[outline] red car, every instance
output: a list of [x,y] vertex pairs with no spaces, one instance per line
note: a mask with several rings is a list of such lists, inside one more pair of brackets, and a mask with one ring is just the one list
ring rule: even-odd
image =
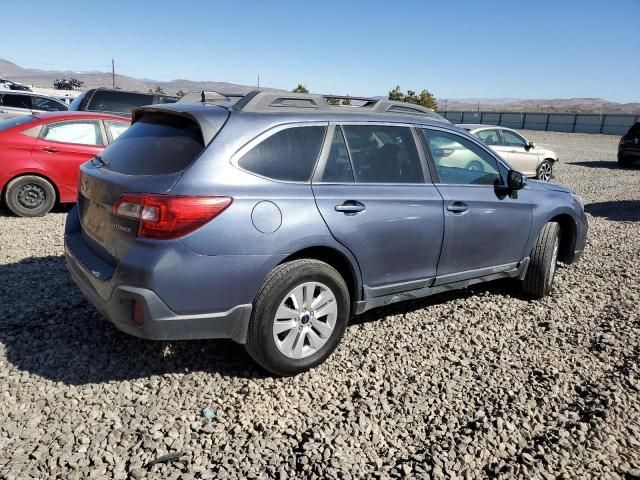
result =
[[15,117],[0,122],[0,191],[7,206],[15,215],[26,217],[43,216],[57,203],[71,203],[76,201],[77,193],[77,180],[79,166],[101,152],[106,146],[114,141],[130,124],[129,120],[115,115],[72,111],[74,112],[55,112]]

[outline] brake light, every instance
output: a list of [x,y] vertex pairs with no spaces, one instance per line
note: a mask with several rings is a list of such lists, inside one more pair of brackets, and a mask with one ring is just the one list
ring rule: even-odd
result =
[[621,145],[626,143],[626,141],[625,137],[621,137],[620,141],[619,142],[620,146]]
[[146,194],[137,194],[123,194],[113,206],[112,213],[120,217],[139,220],[138,237],[157,239],[175,239],[192,232],[222,213],[234,200],[230,197],[184,196],[177,196]]

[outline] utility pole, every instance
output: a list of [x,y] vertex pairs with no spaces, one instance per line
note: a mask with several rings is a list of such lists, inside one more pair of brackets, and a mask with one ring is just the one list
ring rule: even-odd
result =
[[260,86],[260,76],[258,73],[257,80],[257,89],[259,92]]
[[115,90],[115,68],[114,59],[112,59],[112,86]]

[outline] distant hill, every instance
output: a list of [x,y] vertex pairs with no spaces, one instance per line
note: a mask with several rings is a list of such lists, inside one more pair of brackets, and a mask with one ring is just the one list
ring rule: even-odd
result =
[[[54,71],[24,68],[10,61],[0,59],[0,76],[15,81],[42,87],[52,87],[55,79],[72,77],[84,82],[86,88],[112,87],[112,77],[111,72],[86,72],[64,71]],[[225,82],[203,81],[195,81],[183,79],[178,79],[166,82],[149,79],[139,79],[129,76],[116,74],[115,79],[116,87],[126,90],[147,92],[151,88],[158,86],[162,87],[167,94],[174,95],[181,89],[185,92],[203,90],[242,94],[253,90],[257,87],[253,85],[242,85]],[[261,86],[261,89],[272,90],[276,89]]]
[[542,112],[549,113],[553,112],[576,113],[613,113],[640,114],[640,103],[618,103],[599,98],[544,99],[514,99],[510,98],[496,99],[480,98],[476,99],[452,99],[448,100],[438,99],[439,111],[472,111],[477,110],[481,111],[522,112]]
[[[459,99],[439,99],[439,111],[479,110],[486,111],[534,112],[603,113],[631,113],[640,114],[640,103],[617,103],[598,98],[544,99],[484,98],[463,98]],[[72,77],[84,82],[86,88],[112,87],[112,77],[110,72],[91,72],[53,71],[24,68],[10,61],[0,59],[0,76],[16,81],[43,87],[52,87],[54,79]],[[254,85],[242,85],[225,82],[201,81],[178,79],[166,82],[146,78],[140,79],[124,75],[116,75],[116,86],[122,89],[145,92],[157,86],[162,87],[167,94],[173,95],[180,90],[187,91],[209,90],[230,93],[243,94],[255,89]],[[261,89],[272,90],[282,90],[263,86]]]

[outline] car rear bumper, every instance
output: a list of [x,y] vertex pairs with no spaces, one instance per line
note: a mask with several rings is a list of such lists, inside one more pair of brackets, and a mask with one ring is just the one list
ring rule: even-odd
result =
[[239,343],[245,343],[247,328],[252,308],[251,304],[242,304],[221,312],[205,312],[185,315],[176,313],[151,289],[139,286],[114,282],[114,268],[95,254],[84,241],[80,232],[66,232],[65,237],[65,254],[67,266],[72,278],[86,297],[100,312],[120,330],[138,337],[153,340],[173,340],[196,339],[229,338]]

